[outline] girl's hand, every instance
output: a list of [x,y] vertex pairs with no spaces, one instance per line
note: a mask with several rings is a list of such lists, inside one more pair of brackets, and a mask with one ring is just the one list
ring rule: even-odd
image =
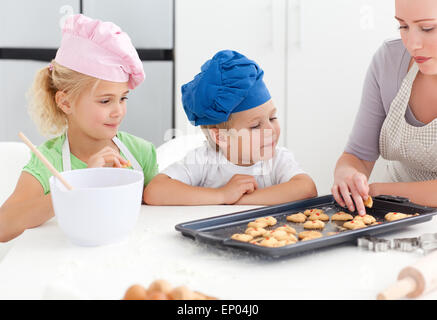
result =
[[88,168],[109,167],[116,167],[120,168],[128,164],[128,161],[123,158],[119,153],[119,152],[110,147],[106,147],[101,150],[89,158],[88,163]]
[[341,173],[337,174],[334,178],[334,184],[331,190],[335,200],[343,207],[347,206],[350,212],[355,211],[355,205],[357,210],[360,215],[365,215],[366,213],[365,207],[363,201],[367,199],[369,195],[369,185],[366,176],[362,173],[354,169],[351,169],[346,172]]
[[258,187],[256,180],[253,176],[248,175],[236,174],[230,179],[226,185],[218,189],[221,194],[222,194],[223,198],[223,203],[228,204],[233,204],[237,202],[244,194],[249,194],[255,191]]

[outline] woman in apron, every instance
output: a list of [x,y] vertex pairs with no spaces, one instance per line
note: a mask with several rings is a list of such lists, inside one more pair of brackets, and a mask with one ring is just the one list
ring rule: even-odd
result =
[[[128,92],[140,84],[145,78],[142,63],[127,34],[114,24],[91,19],[79,14],[68,17],[64,25],[62,41],[55,58],[48,66],[37,72],[31,91],[31,113],[41,132],[56,136],[38,147],[39,151],[47,158],[58,171],[64,171],[95,167],[126,167],[143,172],[145,186],[158,171],[155,148],[150,142],[117,130],[126,113],[126,102]],[[49,180],[51,173],[33,153],[30,160],[24,168],[13,193],[0,208],[0,241],[5,242],[17,237],[25,230],[42,224],[54,216],[50,193]]]
[[[365,214],[363,202],[369,196],[384,194],[405,197],[418,204],[437,207],[437,30],[437,2],[430,0],[396,0],[396,18],[400,25],[401,40],[386,41],[375,55],[366,77],[361,105],[345,151],[338,161],[335,171],[332,193],[337,202],[352,211],[356,209],[361,214]],[[368,184],[368,179],[379,156],[388,160],[385,182]]]

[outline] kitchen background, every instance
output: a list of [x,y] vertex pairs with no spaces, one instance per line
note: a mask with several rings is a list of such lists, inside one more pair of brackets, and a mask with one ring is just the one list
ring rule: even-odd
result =
[[[129,95],[128,112],[121,129],[151,141],[158,147],[174,136],[200,133],[187,122],[181,103],[180,87],[198,73],[202,64],[219,50],[230,49],[239,51],[260,64],[265,72],[265,79],[277,108],[282,130],[280,144],[292,150],[297,159],[316,182],[320,194],[330,194],[335,163],[344,148],[359,106],[363,81],[372,56],[385,39],[399,37],[394,15],[394,0],[132,0],[121,1],[116,0],[8,0],[0,4],[0,113],[0,141],[19,141],[17,134],[21,130],[37,145],[47,139],[41,136],[27,113],[26,93],[37,70],[45,66],[54,57],[61,38],[61,26],[67,14],[82,13],[96,19],[113,21],[129,34],[143,61],[147,80]],[[378,179],[384,163],[379,162],[373,179]]]

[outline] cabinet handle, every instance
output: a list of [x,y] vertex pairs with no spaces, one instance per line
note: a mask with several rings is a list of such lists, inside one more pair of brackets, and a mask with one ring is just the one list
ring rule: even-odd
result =
[[288,42],[289,46],[301,51],[303,50],[304,42],[304,22],[303,20],[304,14],[303,0],[295,0],[291,1],[286,1],[286,13],[287,11],[286,20],[286,29]]
[[303,29],[304,31],[303,22],[303,0],[297,0],[296,5],[296,9],[298,20],[298,38],[296,43],[298,48],[302,50],[303,50],[304,42],[304,36]]

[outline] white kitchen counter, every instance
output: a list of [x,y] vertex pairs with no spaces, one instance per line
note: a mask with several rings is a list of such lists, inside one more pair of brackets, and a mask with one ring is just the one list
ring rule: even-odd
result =
[[[376,253],[359,248],[352,244],[341,245],[279,260],[269,258],[253,257],[244,252],[221,250],[201,244],[181,235],[174,227],[178,223],[255,208],[249,206],[151,207],[143,205],[136,228],[127,241],[117,244],[98,247],[81,247],[71,244],[59,228],[55,218],[35,229],[26,230],[17,240],[0,264],[0,299],[121,299],[129,285],[136,283],[146,286],[157,278],[167,279],[173,286],[185,285],[192,289],[223,299],[375,299],[377,293],[394,282],[401,268],[413,263],[423,255],[419,252],[411,253],[393,251]],[[437,221],[435,217],[431,222],[415,225],[387,235],[379,235],[387,238],[410,237],[437,231]],[[437,299],[437,291],[423,297],[427,299]]]

